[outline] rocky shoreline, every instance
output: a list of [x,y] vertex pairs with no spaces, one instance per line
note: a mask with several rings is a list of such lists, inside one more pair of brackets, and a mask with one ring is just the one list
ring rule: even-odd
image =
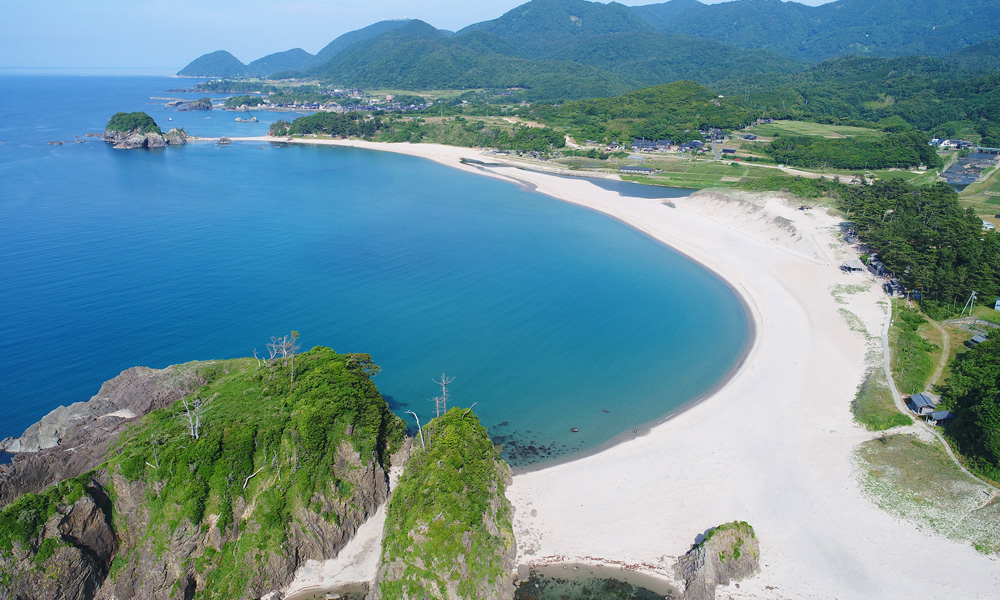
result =
[[[262,496],[232,497],[233,527],[216,527],[218,513],[199,526],[184,519],[165,529],[149,494],[158,495],[171,479],[130,478],[111,457],[122,434],[134,442],[135,433],[124,433],[148,414],[199,394],[219,372],[238,368],[230,361],[208,361],[155,369],[134,366],[104,384],[91,400],[53,410],[19,436],[0,440],[0,450],[13,453],[13,462],[0,466],[0,511],[21,515],[27,534],[10,538],[9,551],[0,550],[0,596],[41,600],[111,598],[146,599],[189,598],[196,592],[215,590],[213,570],[193,567],[200,561],[234,548],[240,536],[261,527],[257,512]],[[361,454],[345,439],[337,449],[333,467],[341,493],[316,495],[308,506],[292,507],[287,537],[279,551],[260,554],[240,592],[245,597],[281,599],[306,562],[328,560],[339,555],[358,530],[390,497],[389,478],[377,453]],[[716,587],[756,575],[760,551],[752,528],[745,523],[730,523],[710,530],[674,567],[673,578],[666,576],[667,597],[690,600],[711,600]],[[516,540],[508,519],[512,509],[502,489],[511,482],[509,467],[496,456],[485,469],[495,479],[486,492],[486,513],[472,520],[484,523],[485,536],[501,541],[505,551],[499,553],[487,579],[472,578],[466,585],[482,600],[511,600],[517,597],[514,582],[524,583],[535,565],[515,565]],[[413,548],[394,558],[383,560],[367,577],[368,599],[400,597],[384,593],[409,579],[426,580],[435,551],[421,559]],[[458,573],[468,578],[485,542],[471,536],[474,527],[458,537],[461,547],[453,562]],[[398,468],[409,466],[414,439],[410,438],[387,459]],[[396,539],[412,540],[418,549],[427,538],[427,521],[412,530],[394,534]],[[427,463],[428,477],[439,478],[443,460]],[[392,517],[396,530],[409,518]],[[450,416],[461,424],[466,418],[461,411]],[[467,598],[455,588],[446,596]],[[493,445],[482,428],[483,444]],[[434,438],[435,424],[424,428]]]

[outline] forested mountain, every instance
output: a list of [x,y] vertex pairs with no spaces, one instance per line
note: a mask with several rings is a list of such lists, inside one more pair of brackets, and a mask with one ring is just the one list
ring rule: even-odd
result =
[[583,0],[532,0],[509,11],[495,20],[478,23],[459,31],[458,35],[472,31],[484,31],[495,35],[508,42],[516,55],[532,58],[551,58],[553,53],[563,50],[565,46],[611,34],[643,32],[651,32],[655,29],[627,6],[616,3],[605,4]]
[[592,66],[645,86],[686,79],[710,86],[722,80],[772,73],[794,73],[805,69],[805,65],[765,50],[745,50],[709,40],[696,40],[688,36],[645,31],[646,32],[610,34],[567,45],[553,52],[553,58]]
[[[961,79],[956,70],[986,71],[1000,66],[1000,43],[987,41],[1000,30],[1000,11],[991,5],[996,0],[956,0],[946,5],[932,0],[843,0],[815,7],[777,0],[740,0],[707,6],[695,0],[678,0],[638,7],[581,0],[532,0],[493,20],[473,24],[453,35],[416,20],[384,21],[339,37],[314,56],[299,49],[270,55],[245,66],[223,50],[203,56],[181,70],[180,75],[253,76],[304,74],[343,86],[425,89],[520,88],[520,99],[554,101],[613,95],[648,86],[685,79],[743,95],[752,106],[795,108],[801,112],[867,119],[898,115],[917,127],[927,128],[929,123],[891,91],[900,87],[908,99],[918,87]],[[845,58],[807,70],[808,63],[846,54],[888,57],[916,52],[940,56],[942,61]],[[827,96],[845,84],[851,99],[831,101]],[[934,90],[930,99],[950,102],[954,95],[946,90]],[[966,108],[958,108],[954,120],[965,120]],[[752,101],[748,97],[763,88],[768,92]]]
[[300,48],[296,48],[291,50],[271,54],[262,58],[253,61],[247,65],[247,69],[251,76],[258,77],[265,77],[273,73],[277,73],[282,71],[297,70],[316,57]]
[[472,32],[466,35],[449,37],[424,22],[414,20],[404,26],[343,50],[333,60],[309,73],[336,84],[369,87],[392,87],[408,89],[476,88],[481,87],[506,88],[531,88],[539,93],[527,96],[532,99],[615,95],[637,87],[634,83],[595,68],[570,62],[550,61],[536,61],[505,55],[506,44],[497,37],[484,32]]
[[660,31],[703,37],[739,47],[768,49],[792,58],[814,62],[849,53],[888,57],[917,54],[940,56],[996,37],[1000,24],[1000,13],[994,0],[955,0],[948,2],[933,0],[840,0],[814,7],[778,0],[739,0],[709,5],[690,0],[671,0],[664,3],[637,7],[633,10]]
[[370,26],[343,34],[329,43],[315,55],[311,54],[300,48],[270,54],[245,65],[228,52],[221,50],[203,55],[177,73],[182,76],[239,77],[266,77],[283,72],[302,72],[320,66],[331,59],[342,50],[354,44],[406,25],[409,19],[383,20]]
[[346,33],[338,37],[328,44],[317,53],[312,61],[307,65],[300,66],[298,70],[303,70],[324,64],[340,52],[353,44],[369,39],[381,34],[405,26],[410,19],[392,19],[381,21],[363,28]]
[[901,118],[910,126],[944,137],[954,137],[964,131],[976,131],[989,146],[1000,145],[1000,74],[995,71],[967,71],[959,67],[969,64],[969,57],[996,50],[999,45],[993,43],[971,48],[966,52],[940,58],[911,57],[881,58],[850,56],[830,60],[799,73],[750,75],[737,80],[721,83],[715,88],[725,94],[742,95],[747,103],[768,117],[787,118],[858,120],[876,122],[895,117]]
[[180,76],[202,77],[207,76],[232,78],[237,77],[245,77],[249,75],[248,67],[226,50],[219,50],[199,57],[190,63],[177,73]]

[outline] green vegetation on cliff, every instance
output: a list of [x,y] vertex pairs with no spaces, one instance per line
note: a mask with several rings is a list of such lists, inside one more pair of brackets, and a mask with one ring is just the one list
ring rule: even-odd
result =
[[[15,540],[27,548],[35,544],[42,545],[37,538],[46,521],[57,512],[57,507],[74,504],[84,493],[85,488],[90,482],[91,474],[87,473],[78,477],[65,480],[39,494],[25,494],[9,505],[0,510],[0,553],[7,555],[11,553]],[[44,562],[44,558],[35,557],[37,562]],[[0,573],[0,578],[5,574]]]
[[106,131],[125,133],[136,132],[142,134],[151,133],[163,134],[163,132],[153,119],[147,113],[139,111],[130,113],[119,112],[112,116],[106,126]]
[[385,599],[416,598],[469,598],[497,597],[492,591],[509,585],[514,551],[510,506],[503,493],[509,480],[509,470],[474,413],[469,410],[454,408],[423,427],[426,450],[417,447],[393,493],[388,508],[376,596]]
[[128,539],[118,554],[123,557],[137,545],[161,548],[180,533],[195,528],[218,531],[219,544],[195,556],[198,574],[205,579],[204,597],[241,598],[266,585],[256,561],[268,561],[267,555],[285,553],[284,542],[306,531],[307,514],[312,512],[334,529],[350,518],[355,524],[367,515],[357,513],[368,498],[358,498],[356,476],[372,466],[387,465],[388,453],[402,441],[406,425],[392,413],[369,377],[378,371],[368,355],[339,355],[329,348],[318,347],[285,363],[262,364],[251,358],[208,363],[199,369],[207,384],[172,407],[150,413],[123,437],[107,463],[113,477],[122,476],[129,486],[138,483],[145,489],[143,504],[148,512],[146,521],[128,522],[126,527],[143,529],[141,540]]

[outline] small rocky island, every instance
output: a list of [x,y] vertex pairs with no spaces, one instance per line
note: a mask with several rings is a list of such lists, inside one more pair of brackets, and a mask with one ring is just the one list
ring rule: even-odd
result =
[[147,113],[139,111],[130,113],[120,112],[112,116],[105,129],[103,139],[107,142],[113,144],[114,149],[126,149],[159,148],[171,145],[175,146],[186,144],[188,140],[185,133],[182,129],[173,128],[165,134],[155,122]]

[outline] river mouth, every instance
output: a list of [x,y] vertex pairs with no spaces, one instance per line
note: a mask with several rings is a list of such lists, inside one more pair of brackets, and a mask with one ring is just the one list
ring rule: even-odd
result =
[[532,567],[528,579],[519,584],[515,592],[514,600],[651,600],[678,599],[682,597],[678,589],[665,580],[646,574],[615,567],[583,565],[575,563],[556,563],[549,565]]

